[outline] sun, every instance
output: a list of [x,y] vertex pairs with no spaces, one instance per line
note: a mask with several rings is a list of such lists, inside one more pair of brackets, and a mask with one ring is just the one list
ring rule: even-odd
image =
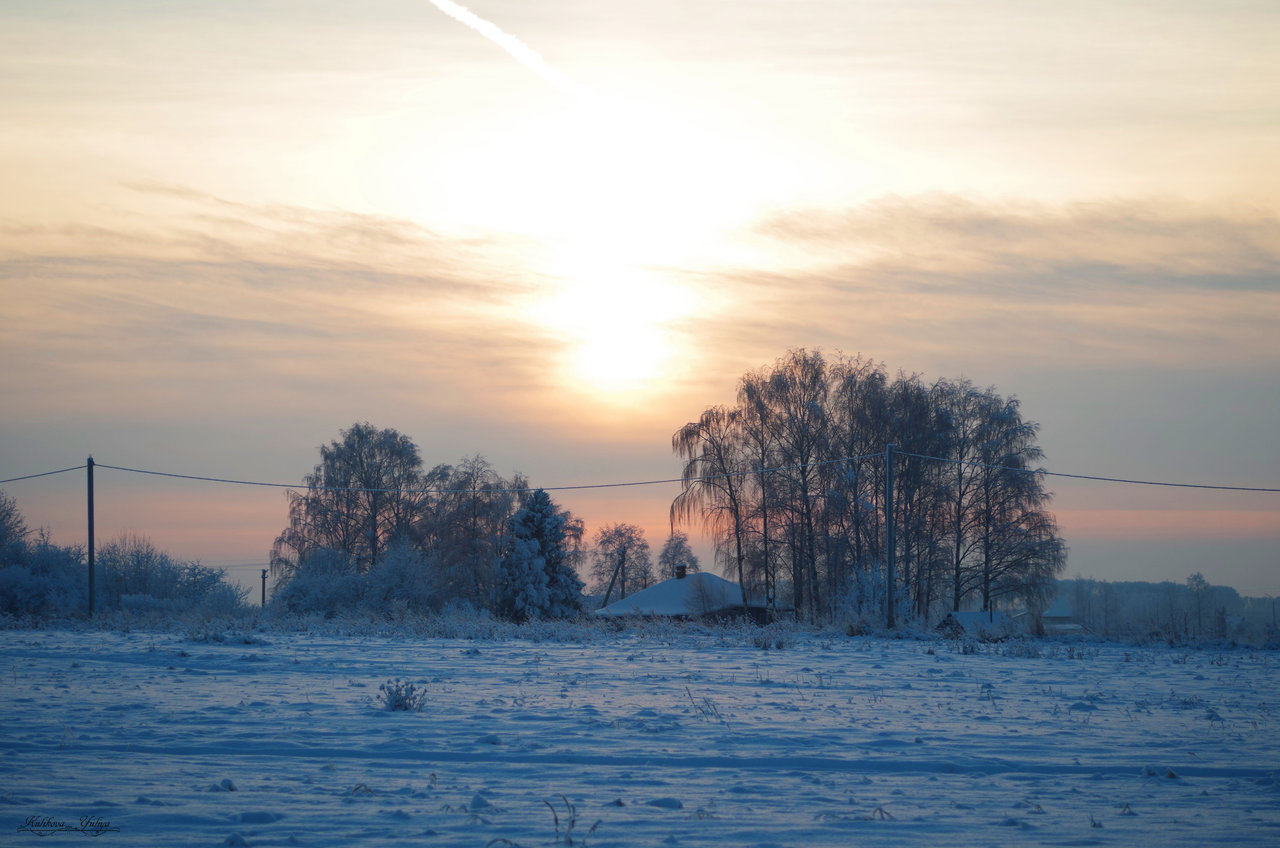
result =
[[613,333],[601,332],[579,342],[571,356],[571,372],[583,381],[598,390],[609,392],[633,392],[647,387],[662,375],[667,357],[667,346],[661,330],[652,326],[633,326],[621,328]]
[[417,196],[445,198],[450,226],[459,231],[515,236],[514,242],[530,245],[520,268],[546,281],[533,303],[521,302],[521,313],[558,344],[560,379],[565,385],[617,403],[643,401],[673,376],[675,365],[687,366],[693,345],[683,328],[699,307],[683,272],[728,262],[731,241],[760,212],[762,188],[787,182],[785,169],[770,168],[747,139],[717,129],[689,108],[585,97],[541,105],[505,117],[503,123],[449,157],[448,168],[430,171],[442,180],[432,192],[418,185]]
[[535,307],[533,318],[561,342],[561,374],[567,385],[616,402],[637,401],[659,389],[685,346],[676,323],[689,315],[693,307],[688,292],[659,273],[579,254],[564,257],[555,276],[554,291]]
[[736,214],[728,208],[736,198],[728,185],[707,186],[713,172],[698,167],[708,154],[694,150],[689,138],[671,130],[651,114],[591,100],[548,115],[521,132],[525,160],[504,176],[510,227],[540,237],[545,247],[537,268],[549,285],[532,318],[560,342],[560,377],[566,385],[616,404],[641,402],[668,383],[674,367],[689,351],[681,323],[696,311],[695,297],[678,279],[679,269],[696,265],[698,253],[715,240]]

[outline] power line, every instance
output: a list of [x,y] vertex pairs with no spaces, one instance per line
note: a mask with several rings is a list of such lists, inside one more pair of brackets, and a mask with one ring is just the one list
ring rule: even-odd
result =
[[1139,485],[1231,491],[1258,492],[1280,492],[1280,488],[1247,487],[1152,481],[1047,471],[1043,469],[1031,469],[982,463],[974,461],[937,457],[912,453],[905,451],[898,451],[899,455],[954,464],[960,464],[983,468],[1076,479]]
[[0,480],[0,485],[8,483],[55,475],[84,469],[86,465],[82,464],[73,467],[52,471],[16,477]]
[[[533,488],[540,488],[546,491],[564,491],[632,487],[692,482],[741,476],[797,470],[876,457],[881,454],[845,457],[802,465],[781,466],[708,475],[640,481],[498,489],[492,488],[483,490],[492,493],[518,493]],[[311,486],[294,483],[283,483],[252,481],[174,473],[115,466],[96,462],[95,467],[130,473],[206,482],[288,489],[314,489],[320,491],[338,491],[368,493],[435,494],[469,494],[473,489],[400,489],[324,486]]]
[[[288,489],[298,489],[368,493],[437,494],[464,494],[473,491],[469,489],[400,489],[335,486],[312,486],[296,483],[261,482],[174,473],[115,466],[98,463],[97,467],[118,471],[146,475],[206,482]],[[555,487],[537,487],[549,491],[652,485],[681,482],[680,479],[657,480],[615,483],[575,485]],[[491,493],[515,493],[526,491],[531,487],[519,488],[490,488],[482,490]]]
[[[292,484],[251,481],[174,473],[115,466],[102,463],[95,463],[97,468],[103,468],[123,472],[153,476],[238,485],[278,488],[305,488],[297,484]],[[376,490],[354,490],[358,491],[365,491],[384,492],[393,490],[380,489]],[[335,490],[346,490],[338,487],[334,487]]]
[[[516,493],[540,487],[546,491],[572,491],[686,483],[808,469],[829,465],[884,457],[881,453],[844,457],[812,463],[685,477],[637,481],[483,490],[492,493]],[[128,473],[205,482],[273,488],[372,493],[433,494],[466,494],[474,491],[469,489],[397,489],[330,486],[310,486],[301,484],[254,481],[149,470],[95,463],[96,467]],[[1228,491],[1279,493],[1280,488],[1232,486],[1143,480],[1093,475],[1074,474],[991,464],[918,454],[899,450],[897,455],[998,470],[1094,481],[1136,485]],[[55,475],[85,469],[84,464],[68,468],[0,480],[1,484]]]
[[1069,478],[1141,485],[1216,490],[1250,492],[1267,492],[1276,493],[1280,492],[1280,488],[1248,487],[1185,483],[1147,481],[1085,475],[1079,475],[1057,472],[1051,472],[1045,471],[1045,475]]

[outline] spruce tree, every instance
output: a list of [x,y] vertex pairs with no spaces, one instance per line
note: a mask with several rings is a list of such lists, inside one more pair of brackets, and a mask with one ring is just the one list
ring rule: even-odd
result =
[[565,558],[565,516],[560,513],[545,491],[538,488],[511,520],[511,545],[502,564],[502,587],[501,610],[504,615],[520,622],[533,618],[559,618],[574,615],[580,610],[580,600],[583,584]]

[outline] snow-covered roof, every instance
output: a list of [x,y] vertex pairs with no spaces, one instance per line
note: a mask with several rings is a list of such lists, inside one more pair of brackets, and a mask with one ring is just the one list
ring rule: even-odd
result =
[[742,592],[737,584],[706,572],[698,572],[681,579],[672,578],[642,590],[597,611],[597,615],[618,616],[625,615],[694,616],[742,606]]
[[954,622],[968,634],[981,637],[992,635],[999,635],[1008,630],[1012,627],[1012,618],[1003,611],[993,610],[991,611],[964,611],[948,613],[947,618]]
[[1065,597],[1058,595],[1048,609],[1043,613],[1043,617],[1061,619],[1070,618],[1074,617],[1074,611],[1072,607]]

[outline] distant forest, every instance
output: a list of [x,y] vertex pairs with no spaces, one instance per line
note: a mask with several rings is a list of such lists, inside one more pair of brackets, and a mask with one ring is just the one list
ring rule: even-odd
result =
[[1198,572],[1180,582],[1113,582],[1082,578],[1058,581],[1059,607],[1082,632],[1098,636],[1143,641],[1154,639],[1174,643],[1195,642],[1203,640],[1253,642],[1280,648],[1280,623],[1276,598],[1241,597],[1234,588],[1212,585]]

